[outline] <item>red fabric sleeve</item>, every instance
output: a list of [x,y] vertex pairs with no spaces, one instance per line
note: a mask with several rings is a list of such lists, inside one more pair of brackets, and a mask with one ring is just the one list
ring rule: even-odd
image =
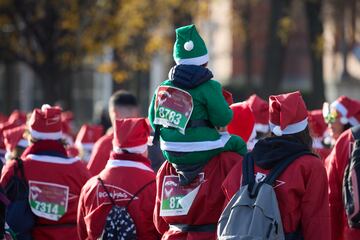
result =
[[0,181],[2,188],[4,188],[5,189],[12,176],[14,175],[14,170],[17,165],[16,161],[12,160],[8,161],[6,161],[6,163],[3,167]]
[[241,160],[234,166],[227,176],[223,182],[221,187],[223,192],[226,197],[225,207],[234,195],[240,188],[242,172],[242,160]]
[[80,240],[86,239],[88,237],[87,234],[86,225],[84,219],[85,215],[84,211],[85,211],[84,197],[86,192],[82,189],[79,200],[77,215],[77,228],[78,236]]
[[156,177],[156,192],[155,205],[153,217],[153,221],[156,228],[158,232],[162,235],[169,229],[169,226],[163,219],[160,215],[160,208],[161,200],[162,188],[163,176],[161,176],[161,173],[164,172],[163,169],[166,165],[166,163],[165,161],[159,170],[158,173]]
[[87,167],[90,172],[92,176],[98,175],[105,167],[108,159],[109,159],[111,150],[112,150],[112,135],[106,135],[98,140],[95,144],[93,148],[91,156],[88,164]]
[[144,218],[142,222],[143,225],[146,230],[145,234],[143,235],[147,237],[143,239],[146,240],[156,240],[161,238],[160,235],[155,227],[153,220],[153,216],[154,206],[156,195],[156,185],[155,183],[150,185],[148,190],[146,194],[143,195],[148,196],[150,197],[146,200],[144,205],[142,209]]
[[326,159],[325,164],[326,162],[327,173],[329,184],[328,188],[329,198],[331,225],[332,239],[337,240],[342,239],[344,227],[343,218],[343,213],[344,209],[342,201],[342,177],[345,167],[342,167],[342,162],[347,162],[348,157],[349,145],[346,141],[345,135],[341,135],[335,146],[330,154]]
[[305,186],[305,192],[302,199],[301,206],[301,225],[304,239],[311,240],[326,240],[331,239],[330,224],[329,210],[328,191],[328,183],[325,169],[320,161],[314,159],[311,170],[304,179],[306,179]]

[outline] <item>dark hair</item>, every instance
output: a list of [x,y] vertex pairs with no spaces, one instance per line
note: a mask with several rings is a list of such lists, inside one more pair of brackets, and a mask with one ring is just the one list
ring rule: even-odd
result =
[[348,123],[346,124],[345,124],[343,128],[343,132],[352,127],[353,126],[349,123]]
[[[297,142],[305,145],[310,149],[308,150],[312,151],[312,139],[310,135],[309,129],[307,126],[303,131],[296,133],[287,135],[283,135],[279,137],[287,140]],[[277,136],[272,133],[271,132],[271,136]]]
[[23,153],[24,152],[26,148],[18,146],[16,146],[12,153],[13,156],[11,157],[16,158],[20,158]]
[[138,105],[136,97],[131,93],[125,90],[118,90],[120,91],[116,91],[111,97],[109,101],[109,106],[115,106],[119,107],[126,106],[137,107]]

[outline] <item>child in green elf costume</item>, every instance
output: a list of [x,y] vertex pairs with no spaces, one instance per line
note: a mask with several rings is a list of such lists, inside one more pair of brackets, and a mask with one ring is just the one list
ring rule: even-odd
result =
[[220,132],[216,129],[227,126],[232,119],[233,113],[225,99],[222,93],[222,87],[220,83],[215,80],[212,80],[213,76],[210,70],[206,68],[209,58],[206,46],[193,24],[176,29],[176,41],[174,45],[173,56],[177,65],[170,70],[169,75],[169,79],[164,81],[156,90],[149,108],[149,119],[152,126],[160,135],[160,147],[166,159],[174,165],[179,166],[185,165],[202,166],[213,157],[223,151],[233,151],[243,155],[246,153],[246,143],[239,137],[234,135],[230,135],[226,132]]

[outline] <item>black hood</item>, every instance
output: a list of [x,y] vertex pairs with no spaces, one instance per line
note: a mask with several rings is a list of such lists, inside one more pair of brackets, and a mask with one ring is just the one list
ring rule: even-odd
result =
[[306,152],[311,153],[308,147],[304,144],[299,142],[294,138],[292,139],[290,136],[286,138],[280,137],[271,137],[264,139],[258,141],[255,146],[252,152],[249,153],[254,160],[256,165],[263,169],[270,169],[274,167],[277,163],[294,155],[299,154],[299,152]]
[[178,87],[180,88],[187,89],[192,89],[211,79],[213,76],[212,72],[208,69],[202,66],[192,65],[177,65],[172,68],[169,73],[169,79],[172,80],[173,84]]

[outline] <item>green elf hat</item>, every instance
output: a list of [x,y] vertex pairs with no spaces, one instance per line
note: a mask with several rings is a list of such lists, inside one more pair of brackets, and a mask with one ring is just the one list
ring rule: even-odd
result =
[[178,66],[180,64],[189,65],[202,65],[208,62],[209,60],[208,52],[205,43],[199,34],[195,26],[196,25],[187,25],[189,26],[184,26],[176,29],[176,39],[173,50],[173,57]]

